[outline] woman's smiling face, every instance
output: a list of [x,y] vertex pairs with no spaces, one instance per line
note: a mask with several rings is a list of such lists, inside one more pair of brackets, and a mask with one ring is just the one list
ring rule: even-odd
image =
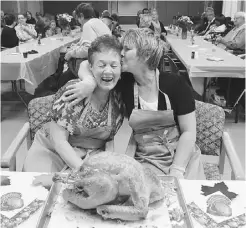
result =
[[97,83],[98,88],[109,91],[113,89],[116,85],[119,79],[120,79],[121,69],[121,60],[120,55],[116,52],[112,50],[109,50],[105,51],[94,53],[92,57],[93,59],[91,66],[91,69],[95,79]]

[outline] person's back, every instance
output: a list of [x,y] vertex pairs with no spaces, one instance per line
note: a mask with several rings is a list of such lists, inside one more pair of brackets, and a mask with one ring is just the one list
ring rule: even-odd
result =
[[15,19],[14,15],[10,14],[6,15],[5,14],[5,19],[6,25],[3,27],[1,35],[1,46],[7,48],[11,48],[17,46],[19,42],[19,40],[16,34],[16,32],[14,28],[15,23]]
[[[84,26],[89,26],[93,29],[97,36],[98,37],[102,35],[111,35],[111,32],[108,26],[104,23],[103,22],[103,21],[97,18],[93,18],[91,19],[87,22],[86,23]],[[85,35],[86,37],[86,34]]]

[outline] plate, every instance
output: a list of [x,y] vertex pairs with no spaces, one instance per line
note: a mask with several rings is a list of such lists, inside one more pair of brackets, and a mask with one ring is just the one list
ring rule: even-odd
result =
[[207,60],[212,61],[223,61],[223,59],[218,57],[212,56],[211,57],[207,57]]

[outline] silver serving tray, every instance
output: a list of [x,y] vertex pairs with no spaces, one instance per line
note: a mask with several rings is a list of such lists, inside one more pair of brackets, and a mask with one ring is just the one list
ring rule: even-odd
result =
[[[62,183],[53,183],[44,206],[40,217],[39,218],[36,228],[47,228],[52,214],[52,212],[58,196],[60,192],[62,187]],[[178,179],[172,176],[164,176],[166,175],[160,176],[161,175],[157,176],[163,181],[174,182],[179,204],[179,205],[182,209],[184,213],[184,224],[182,228],[194,228],[192,221],[187,208],[183,193],[179,182]]]

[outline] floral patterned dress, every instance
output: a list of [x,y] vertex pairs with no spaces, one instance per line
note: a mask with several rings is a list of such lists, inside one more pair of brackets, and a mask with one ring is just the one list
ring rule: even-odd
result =
[[[122,124],[124,118],[123,113],[123,106],[120,95],[116,91],[112,90],[110,93],[109,100],[101,112],[99,112],[93,108],[90,101],[86,104],[84,100],[72,108],[68,108],[68,103],[63,102],[64,93],[68,85],[78,82],[78,79],[70,81],[56,93],[52,110],[48,114],[53,121],[57,122],[57,124],[65,128],[69,133],[68,141],[73,147],[80,157],[84,157],[88,152],[97,153],[104,150],[106,142],[112,140]],[[55,150],[49,133],[49,128],[50,122],[48,122],[36,133],[33,144],[29,150],[25,161],[24,170],[31,172],[54,172],[61,171],[65,164],[65,163]]]

